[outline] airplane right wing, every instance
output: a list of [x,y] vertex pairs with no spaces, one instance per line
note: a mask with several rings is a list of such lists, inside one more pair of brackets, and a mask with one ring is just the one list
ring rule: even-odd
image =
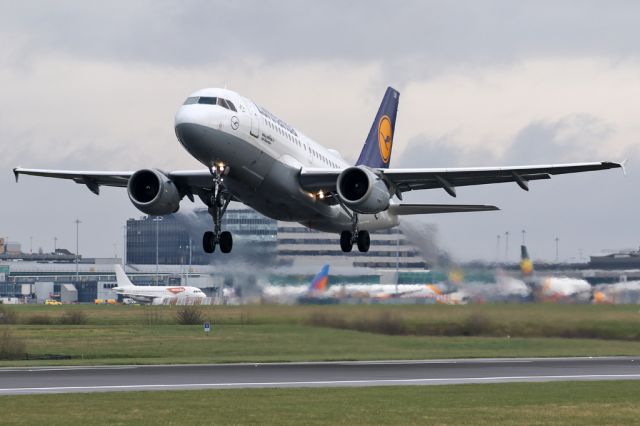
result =
[[[60,170],[36,169],[29,169],[19,167],[12,169],[17,182],[19,175],[28,175],[51,178],[64,179],[71,180],[77,183],[86,185],[89,190],[99,196],[100,186],[127,187],[128,181],[136,171],[82,171]],[[213,179],[211,173],[208,169],[200,169],[198,170],[186,170],[167,172],[156,170],[172,180],[176,185],[180,191],[181,195],[185,195],[192,199],[193,195],[202,195],[210,191],[213,186]],[[232,200],[238,201],[234,197]]]

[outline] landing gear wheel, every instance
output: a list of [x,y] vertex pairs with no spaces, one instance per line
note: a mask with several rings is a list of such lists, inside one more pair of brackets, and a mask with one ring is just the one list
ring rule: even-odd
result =
[[227,253],[231,252],[233,244],[232,234],[228,231],[224,231],[220,233],[219,241],[220,249],[223,253]]
[[343,252],[348,253],[346,252],[351,252],[353,246],[352,237],[352,233],[349,231],[342,231],[340,238],[340,245]]
[[210,231],[208,231],[204,233],[203,238],[203,248],[206,253],[212,253],[215,251],[215,247],[216,245],[214,233]]
[[359,231],[357,235],[357,245],[360,252],[368,252],[370,247],[370,236],[368,231],[364,230],[363,231]]
[[229,253],[232,249],[233,243],[231,233],[227,231],[221,232],[222,219],[231,200],[232,196],[226,190],[223,184],[223,177],[229,173],[229,167],[218,163],[215,167],[211,167],[210,171],[213,176],[213,187],[206,202],[208,206],[208,213],[212,216],[214,228],[213,231],[206,231],[203,237],[203,248],[206,253],[214,253],[216,245],[220,244],[220,250],[224,253]]

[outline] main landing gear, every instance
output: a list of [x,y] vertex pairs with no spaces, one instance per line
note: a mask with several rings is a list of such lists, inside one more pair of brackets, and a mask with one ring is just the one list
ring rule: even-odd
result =
[[214,179],[214,187],[208,205],[208,213],[212,216],[214,225],[214,230],[205,232],[203,236],[203,248],[206,253],[214,253],[217,244],[222,252],[227,253],[231,252],[233,244],[232,234],[230,232],[221,230],[221,220],[232,198],[223,186],[223,177],[229,174],[229,166],[219,165],[210,169]]
[[346,230],[341,232],[340,239],[340,245],[343,252],[351,252],[354,244],[356,244],[360,252],[368,252],[370,247],[370,235],[368,231],[364,230],[358,230],[358,216],[356,212],[351,212],[343,206],[344,210],[349,214],[352,220],[352,227],[351,231]]

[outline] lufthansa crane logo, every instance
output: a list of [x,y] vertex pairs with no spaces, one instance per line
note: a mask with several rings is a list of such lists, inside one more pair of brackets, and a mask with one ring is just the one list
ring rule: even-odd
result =
[[238,117],[234,116],[232,116],[231,119],[231,125],[232,129],[237,130],[239,126],[239,121]]
[[393,132],[390,119],[387,115],[383,115],[379,122],[378,131],[378,139],[380,155],[382,159],[385,164],[389,162],[390,155],[391,153]]

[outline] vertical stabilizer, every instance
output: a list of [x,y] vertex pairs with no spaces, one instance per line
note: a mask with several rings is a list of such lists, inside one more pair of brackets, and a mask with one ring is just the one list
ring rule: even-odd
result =
[[528,252],[526,245],[521,245],[521,257],[520,266],[521,272],[523,276],[530,276],[533,272],[533,263],[530,258]]
[[133,283],[131,282],[120,265],[115,263],[114,267],[116,276],[117,284],[118,287],[134,287]]
[[366,140],[363,148],[357,161],[356,165],[363,165],[374,168],[388,168],[390,162],[397,111],[400,93],[391,87],[388,87]]
[[329,264],[325,264],[322,268],[313,279],[310,284],[309,289],[309,293],[321,293],[327,290],[329,286],[329,268],[330,268]]

